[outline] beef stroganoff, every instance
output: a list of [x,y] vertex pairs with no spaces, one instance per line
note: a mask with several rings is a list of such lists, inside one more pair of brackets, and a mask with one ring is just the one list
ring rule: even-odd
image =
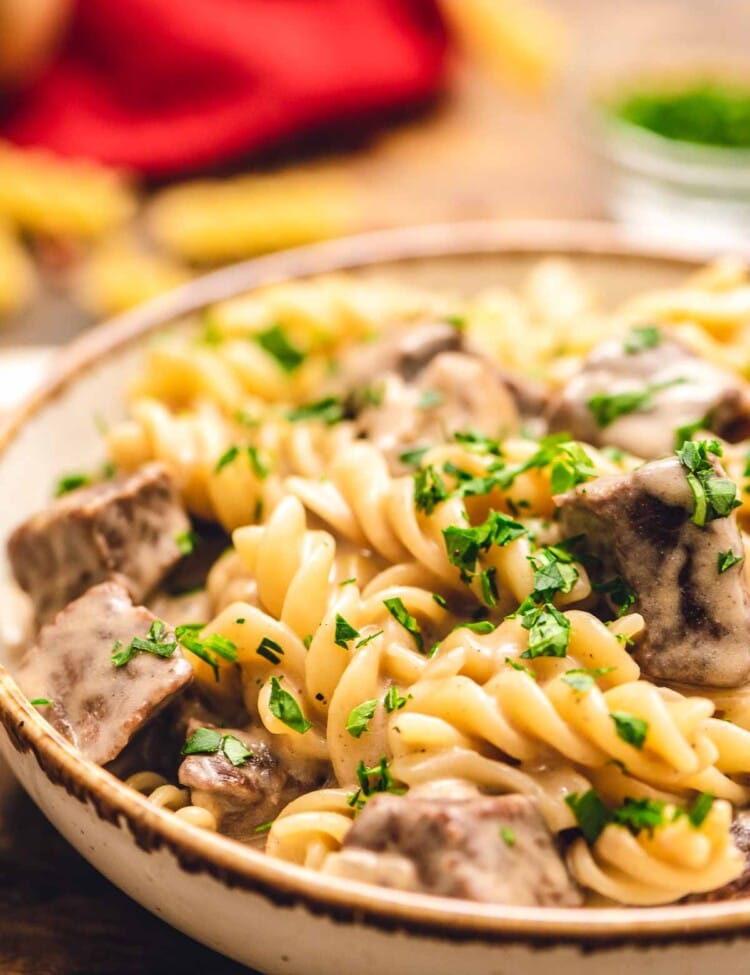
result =
[[346,276],[282,285],[216,306],[149,344],[124,419],[105,431],[102,470],[64,474],[51,506],[17,528],[7,544],[11,565],[32,609],[35,625],[15,675],[41,714],[78,749],[183,820],[332,876],[487,903],[552,906],[613,903],[643,905],[744,896],[750,871],[750,578],[744,555],[750,500],[750,283],[737,261],[717,262],[675,290],[642,294],[605,314],[569,265],[552,259],[535,268],[518,295],[500,287],[468,298]]

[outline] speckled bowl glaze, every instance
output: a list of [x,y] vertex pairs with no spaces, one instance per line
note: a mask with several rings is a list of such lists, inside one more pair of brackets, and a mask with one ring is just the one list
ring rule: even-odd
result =
[[[147,908],[187,934],[225,954],[270,974],[325,975],[344,970],[362,975],[489,973],[493,975],[624,975],[640,969],[655,975],[696,975],[710,969],[726,975],[746,975],[750,967],[750,901],[644,909],[535,909],[486,905],[394,892],[324,877],[272,859],[222,837],[203,832],[156,808],[102,769],[85,760],[29,706],[12,679],[13,659],[4,659],[8,669],[0,668],[0,751],[21,783],[51,822],[99,871]],[[101,447],[94,418],[114,419],[121,413],[125,386],[136,370],[141,347],[155,329],[187,312],[263,284],[346,268],[359,275],[384,274],[468,292],[498,282],[513,283],[540,257],[558,253],[572,258],[607,300],[615,301],[640,289],[677,282],[697,259],[656,250],[617,238],[610,229],[586,225],[466,224],[384,232],[273,255],[214,273],[87,334],[65,352],[52,379],[20,408],[0,435],[0,537],[48,501],[50,486],[62,470],[80,468],[99,459]]]

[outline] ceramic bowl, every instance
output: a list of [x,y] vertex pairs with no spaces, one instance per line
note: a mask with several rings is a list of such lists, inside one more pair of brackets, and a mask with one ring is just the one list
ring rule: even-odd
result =
[[[538,909],[486,905],[383,890],[362,884],[322,877],[198,829],[153,806],[107,772],[85,760],[30,707],[12,679],[13,661],[6,653],[6,669],[0,668],[0,752],[45,816],[100,872],[148,909],[192,937],[233,958],[274,975],[327,975],[344,970],[362,975],[489,973],[496,975],[626,975],[640,968],[654,975],[684,975],[712,970],[728,975],[746,975],[750,953],[750,901],[643,909]],[[121,413],[125,386],[137,367],[139,354],[152,331],[184,313],[263,284],[346,268],[359,275],[384,273],[408,280],[471,291],[497,282],[514,283],[538,258],[556,253],[571,257],[600,292],[613,302],[643,288],[676,283],[696,262],[618,240],[610,230],[590,226],[467,224],[379,233],[266,257],[214,273],[85,335],[62,356],[53,379],[19,409],[0,436],[0,538],[49,499],[50,487],[62,470],[79,469],[99,459],[101,448],[95,418],[114,419]]]

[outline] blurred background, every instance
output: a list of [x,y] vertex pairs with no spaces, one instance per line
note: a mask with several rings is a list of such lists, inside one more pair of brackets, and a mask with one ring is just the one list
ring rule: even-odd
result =
[[[744,0],[368,0],[0,0],[0,348],[0,368],[12,367],[14,382],[0,397],[14,396],[45,347],[66,341],[88,323],[117,313],[208,268],[267,251],[337,235],[396,225],[471,218],[613,219],[637,235],[730,248],[750,241],[750,2]],[[39,355],[19,355],[31,345]]]

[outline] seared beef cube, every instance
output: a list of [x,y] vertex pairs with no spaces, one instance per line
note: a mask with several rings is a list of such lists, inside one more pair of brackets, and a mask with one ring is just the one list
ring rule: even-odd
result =
[[193,720],[188,727],[188,740],[199,727],[207,727],[223,735],[230,735],[240,740],[252,754],[242,765],[233,765],[222,749],[210,754],[195,754],[186,756],[180,766],[178,776],[180,784],[191,789],[191,802],[210,811],[216,819],[219,831],[236,839],[246,841],[257,837],[256,827],[273,819],[286,804],[298,795],[312,787],[312,781],[304,784],[296,781],[285,764],[269,745],[270,735],[263,729],[242,730],[230,728],[219,728]]
[[[103,765],[115,759],[135,733],[192,680],[193,669],[176,648],[169,657],[150,652],[137,652],[123,666],[115,666],[112,659],[113,651],[129,647],[134,638],[148,639],[156,618],[146,608],[133,606],[128,593],[116,583],[106,582],[93,588],[62,611],[40,631],[37,644],[23,657],[16,675],[20,686],[30,699],[49,699],[53,704],[39,707],[45,718],[78,748],[85,757]],[[174,644],[174,633],[165,627],[157,642],[163,645]]]
[[43,623],[94,584],[110,579],[126,587],[135,601],[140,602],[160,581],[181,556],[177,538],[190,530],[190,523],[181,505],[173,479],[162,464],[149,464],[129,476],[78,490],[64,496],[47,509],[35,515],[15,530],[8,541],[8,554],[17,581],[33,600],[38,622]]
[[[675,431],[682,426],[702,422],[709,429],[732,441],[742,439],[750,434],[750,386],[737,376],[698,356],[680,342],[656,331],[655,345],[634,349],[628,338],[607,340],[593,351],[579,372],[552,402],[548,418],[551,431],[568,431],[574,438],[596,445],[613,445],[645,458],[655,458],[667,455],[674,449]],[[629,393],[643,394],[642,401],[609,422],[591,402],[597,396],[611,397]]]
[[[586,535],[585,549],[604,560],[610,572],[622,577],[637,596],[633,609],[644,616],[646,633],[635,654],[642,669],[652,678],[698,685],[732,687],[744,684],[750,676],[750,600],[740,562],[719,572],[720,552],[743,556],[743,545],[734,514],[697,525],[690,521],[695,502],[684,468],[676,457],[645,464],[630,474],[599,478],[555,499],[560,506],[560,523],[565,536]],[[715,473],[723,475],[721,468],[714,462]]]
[[493,438],[510,433],[517,427],[519,419],[514,398],[501,376],[490,363],[476,356],[455,352],[447,352],[439,355],[421,372],[416,383],[408,385],[393,375],[383,380],[381,401],[361,412],[357,421],[359,431],[384,452],[394,474],[404,469],[399,461],[400,454],[409,449],[433,445],[451,438],[455,432],[470,430]]
[[489,903],[543,906],[574,906],[582,904],[582,898],[534,801],[526,796],[516,795],[459,800],[404,797],[382,794],[368,801],[345,838],[341,859],[344,870],[347,856],[352,852],[356,861],[362,864],[361,850],[370,851],[382,858],[378,881],[387,886],[410,887],[414,873],[408,868],[411,863],[421,892]]
[[745,857],[745,868],[742,874],[737,879],[722,887],[704,894],[690,896],[687,900],[693,902],[714,902],[726,900],[734,900],[750,896],[750,812],[740,812],[735,815],[732,825],[731,830],[735,845]]
[[341,359],[340,372],[347,384],[355,393],[363,387],[376,382],[387,374],[395,374],[408,383],[435,357],[443,352],[460,350],[462,341],[461,333],[454,327],[446,323],[437,322],[402,328],[386,333],[376,341],[355,347]]

